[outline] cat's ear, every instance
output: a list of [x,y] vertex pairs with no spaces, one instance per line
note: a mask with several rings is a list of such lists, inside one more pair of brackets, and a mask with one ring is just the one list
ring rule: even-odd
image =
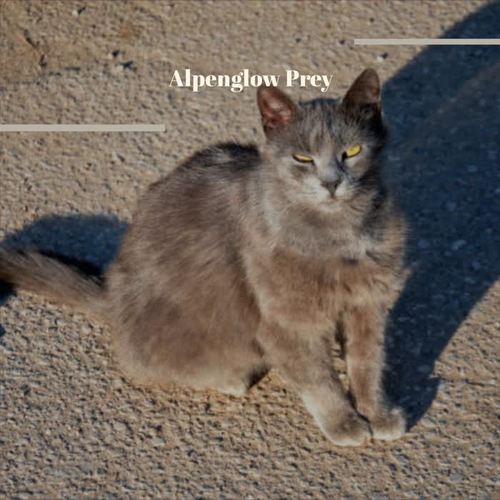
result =
[[346,109],[354,111],[359,110],[366,110],[376,111],[380,110],[381,88],[379,77],[375,70],[371,69],[365,69],[356,79],[347,92],[343,99],[342,104]]
[[276,87],[266,86],[259,86],[257,93],[257,101],[261,116],[264,130],[266,135],[274,131],[284,127],[290,123],[298,113],[298,108],[291,98],[282,91]]

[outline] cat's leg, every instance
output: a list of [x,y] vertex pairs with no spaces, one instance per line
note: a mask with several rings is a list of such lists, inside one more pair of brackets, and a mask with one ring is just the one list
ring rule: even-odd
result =
[[320,428],[333,443],[343,446],[357,446],[362,444],[371,437],[368,423],[358,415],[350,403],[334,370],[330,357],[328,339],[324,337],[312,337],[312,335],[289,332],[275,325],[263,325],[259,331],[259,340],[271,365],[279,370],[282,375],[298,390],[308,410],[314,417]]
[[373,307],[353,308],[345,312],[343,316],[343,323],[347,369],[351,392],[354,397],[358,412],[369,420],[374,437],[378,439],[387,440],[397,439],[403,435],[406,429],[406,423],[402,410],[389,405],[383,389],[384,349],[385,314],[382,309]]

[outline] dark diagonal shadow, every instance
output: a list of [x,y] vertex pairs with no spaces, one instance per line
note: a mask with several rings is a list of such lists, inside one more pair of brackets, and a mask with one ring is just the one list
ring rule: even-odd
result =
[[[391,369],[388,375],[389,393],[408,411],[411,426],[427,411],[436,394],[439,381],[432,373],[436,361],[462,322],[499,276],[500,260],[500,46],[479,47],[437,46],[427,48],[389,81],[384,90],[385,113],[392,130],[393,141],[388,152],[389,170],[410,225],[409,262],[417,266],[393,312],[389,333],[388,358]],[[500,38],[500,2],[495,2],[486,6],[444,33],[443,38]]]

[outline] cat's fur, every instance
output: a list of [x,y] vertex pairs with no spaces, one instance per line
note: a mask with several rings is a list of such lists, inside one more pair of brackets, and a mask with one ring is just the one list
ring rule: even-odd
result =
[[[380,108],[380,83],[374,70],[366,70],[358,77],[342,101],[321,99],[297,104],[277,88],[261,87],[257,97],[267,141],[262,148],[232,144],[217,145],[197,153],[165,178],[152,185],[140,202],[115,263],[110,267],[102,283],[85,277],[74,269],[41,254],[0,250],[0,278],[20,287],[39,292],[94,313],[112,323],[114,350],[123,370],[135,383],[160,386],[172,382],[241,395],[271,368],[276,368],[297,390],[324,433],[337,445],[359,445],[368,438],[393,439],[403,434],[406,425],[401,411],[388,406],[381,384],[384,365],[384,326],[387,312],[395,300],[403,280],[404,225],[383,184],[379,156],[386,139]],[[332,366],[329,346],[336,336],[342,342],[355,409],[343,389]],[[359,157],[343,161],[342,152],[354,143],[363,145]],[[298,164],[292,157],[295,152],[314,156],[316,165]]]

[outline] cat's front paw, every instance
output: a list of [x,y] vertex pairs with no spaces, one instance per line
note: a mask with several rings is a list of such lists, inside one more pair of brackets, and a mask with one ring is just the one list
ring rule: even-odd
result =
[[374,438],[381,440],[394,440],[399,438],[405,434],[406,428],[406,419],[403,411],[399,408],[393,408],[377,416],[370,420],[370,424]]
[[361,446],[370,439],[371,435],[369,424],[365,420],[355,413],[354,412],[348,413],[339,420],[336,421],[327,426],[322,426],[324,431],[327,436],[335,445],[342,446]]

